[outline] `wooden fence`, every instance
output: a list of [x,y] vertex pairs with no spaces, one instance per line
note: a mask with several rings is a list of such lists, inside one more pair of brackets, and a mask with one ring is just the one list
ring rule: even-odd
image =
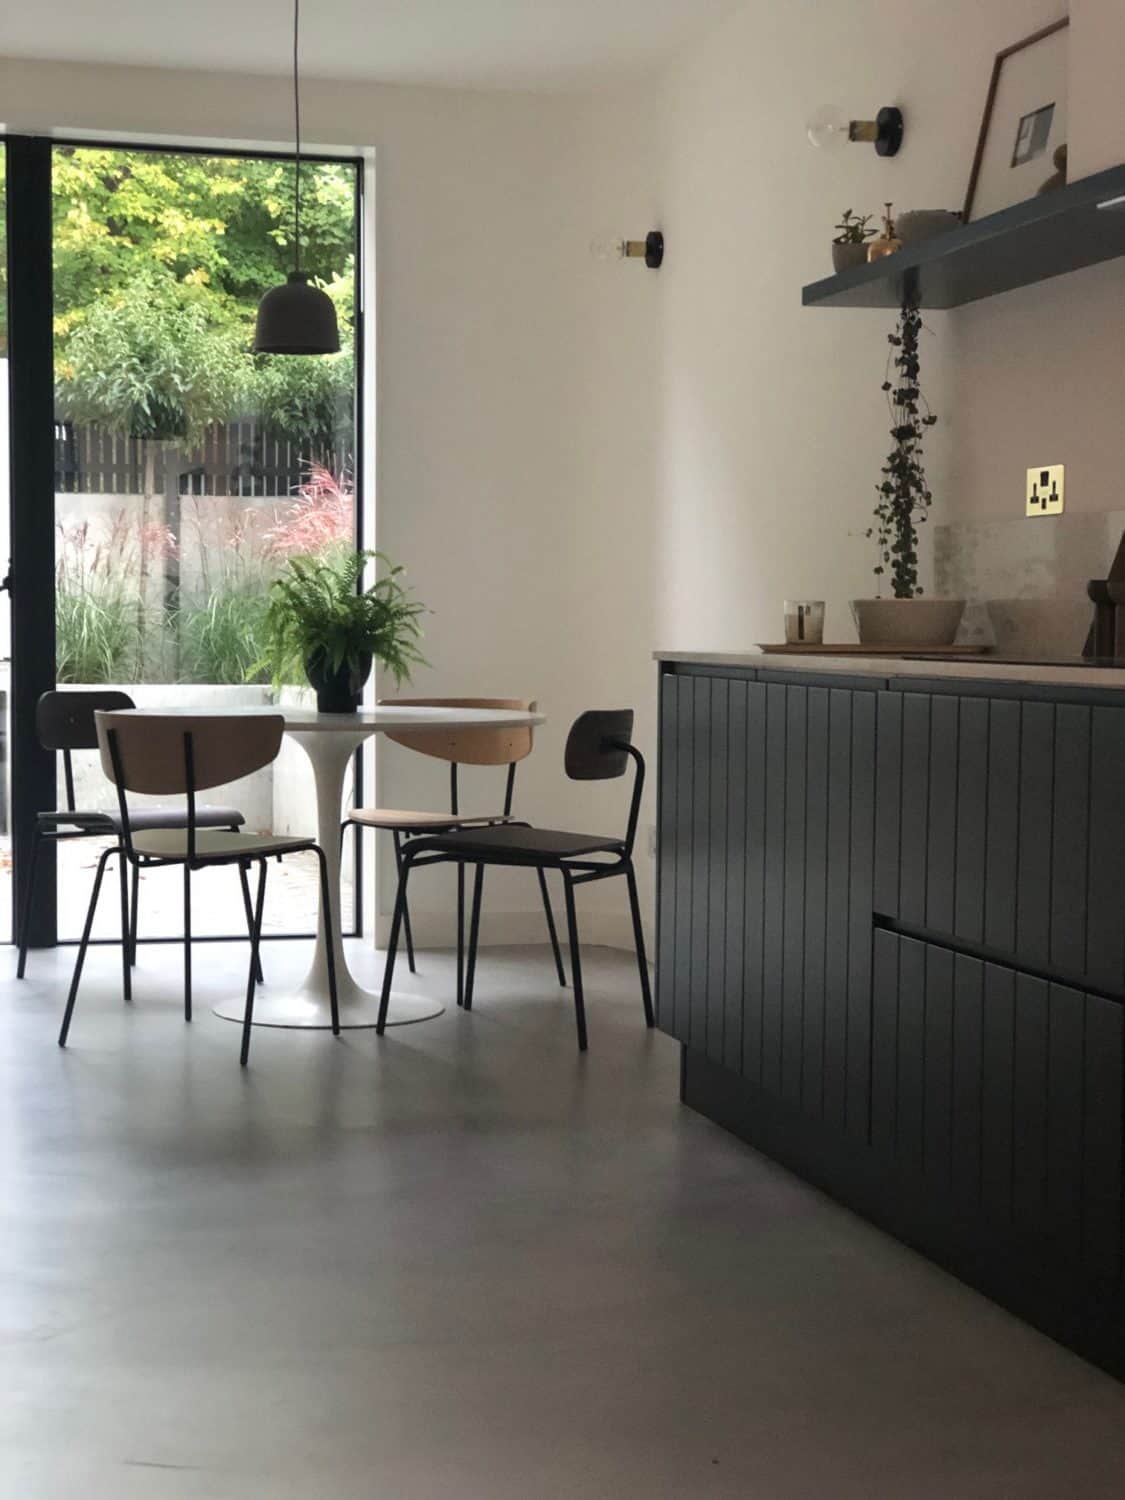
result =
[[61,493],[132,495],[146,492],[146,461],[150,466],[148,484],[151,493],[164,493],[170,461],[178,467],[180,494],[255,497],[280,497],[294,493],[314,460],[339,475],[350,461],[350,433],[337,433],[332,444],[318,445],[265,430],[260,423],[247,419],[211,425],[195,448],[178,448],[173,443],[142,440],[108,430],[96,424],[55,423],[55,489]]

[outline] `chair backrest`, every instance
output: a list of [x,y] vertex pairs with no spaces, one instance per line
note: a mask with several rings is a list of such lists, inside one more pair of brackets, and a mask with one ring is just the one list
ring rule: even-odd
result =
[[[429,730],[421,732],[406,729],[387,732],[386,738],[408,749],[454,764],[484,766],[512,765],[528,756],[533,748],[533,727],[527,726],[514,728],[470,728],[445,731]],[[536,701],[494,698],[396,698],[381,700],[381,706],[509,710],[520,712],[536,712]]]
[[565,748],[564,763],[567,776],[576,780],[603,780],[619,778],[625,774],[631,757],[627,747],[631,742],[634,719],[634,710],[591,710],[580,715],[571,728]]
[[154,795],[187,795],[242,778],[272,762],[279,752],[285,721],[279,714],[208,715],[166,714],[134,710],[130,712],[96,712],[97,736],[103,770],[119,790]]
[[126,710],[134,707],[133,700],[124,692],[113,690],[52,690],[40,696],[36,709],[37,732],[41,744],[47,751],[63,753],[67,811],[75,811],[75,789],[71,752],[97,749],[98,743],[95,716],[96,711]]
[[126,693],[112,690],[54,690],[43,694],[38,701],[36,711],[37,734],[44,748],[50,751],[92,750],[99,747],[95,719],[96,711],[128,710],[134,707],[133,701]]

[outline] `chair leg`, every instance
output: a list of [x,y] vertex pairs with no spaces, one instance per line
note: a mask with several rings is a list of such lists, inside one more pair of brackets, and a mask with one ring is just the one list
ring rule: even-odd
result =
[[191,913],[191,874],[190,865],[185,862],[183,869],[183,951],[184,973],[184,1013],[186,1022],[192,1022],[192,936]]
[[[404,909],[403,923],[409,970],[412,974],[417,973],[411,921],[408,902]],[[396,830],[393,834],[393,840],[397,874],[401,881],[403,862],[401,840],[400,835]]]
[[544,869],[540,866],[537,871],[548,931],[560,986],[566,988],[566,976],[558,938],[556,926]]
[[[254,1000],[260,972],[259,951],[264,905],[268,860],[263,858],[259,862],[259,870],[256,908],[251,907],[249,911],[250,958],[248,971],[246,1001],[243,1022],[240,1058],[240,1066],[247,1066],[252,1027]],[[249,901],[249,888],[246,867],[239,865],[245,892]]]
[[137,960],[137,943],[139,900],[139,866],[135,863],[132,868],[132,881],[130,927],[130,961],[132,966],[136,966]]
[[384,1034],[393,978],[397,949],[405,912],[408,881],[412,862],[408,853],[404,858],[402,874],[398,884],[392,924],[385,960],[380,1002],[376,1031],[380,1037]]
[[123,843],[119,842],[116,851],[118,855],[121,916],[121,939],[124,999],[127,1002],[132,1000],[131,976],[131,950],[129,884],[129,863]]
[[[249,934],[253,942],[254,919],[252,899],[250,892],[248,875],[249,865],[240,863],[238,867]],[[264,980],[260,959],[260,935],[259,942],[255,950],[255,981],[260,985]]]
[[105,850],[101,856],[97,866],[94,884],[89,904],[58,1040],[58,1044],[61,1048],[66,1046],[69,1029],[88,946],[106,864],[109,858],[115,852],[112,847]]
[[582,975],[574,887],[570,877],[564,870],[564,884],[570,948],[572,980],[579,1051],[587,1051],[587,1036]]
[[465,878],[464,865],[459,862],[457,866],[457,983],[456,990],[457,1006],[464,1006],[465,990]]
[[628,886],[636,953],[640,977],[643,1004],[646,1026],[651,1028],[655,1025],[651,993],[651,988],[634,866],[630,862],[626,868],[626,877]]
[[25,975],[29,938],[29,930],[36,877],[43,838],[41,828],[37,825],[34,831],[30,858],[27,884],[24,896],[22,916],[20,923],[19,954],[17,973],[17,978],[22,979]]
[[484,876],[484,864],[476,864],[475,873],[469,939],[468,961],[463,1006],[469,1012],[472,1008],[478,947]]
[[337,978],[331,903],[330,898],[331,893],[326,858],[322,849],[318,847],[316,851],[320,870],[321,905],[324,916],[326,949],[332,1028],[333,1034],[339,1036],[340,1030]]

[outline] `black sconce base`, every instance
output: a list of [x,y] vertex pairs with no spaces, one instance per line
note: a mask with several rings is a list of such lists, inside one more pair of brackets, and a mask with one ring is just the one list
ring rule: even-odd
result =
[[884,107],[879,110],[876,120],[878,131],[875,142],[875,150],[880,157],[892,157],[896,155],[902,144],[904,136],[904,118],[901,110],[896,107]]

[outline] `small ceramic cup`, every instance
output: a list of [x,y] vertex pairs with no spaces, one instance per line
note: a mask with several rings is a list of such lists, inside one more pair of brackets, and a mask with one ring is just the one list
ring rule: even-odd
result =
[[821,644],[823,640],[825,601],[786,600],[784,604],[785,639],[788,644]]

